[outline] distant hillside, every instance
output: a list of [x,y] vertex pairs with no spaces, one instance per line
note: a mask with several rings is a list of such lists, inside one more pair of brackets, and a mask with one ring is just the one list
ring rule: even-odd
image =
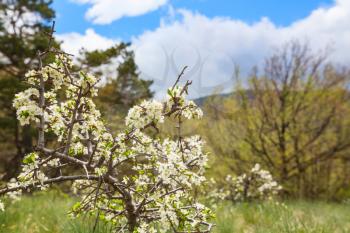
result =
[[[233,93],[215,94],[198,98],[193,100],[198,106],[203,106],[207,100],[212,98],[219,99],[221,98],[224,99],[231,97],[237,94],[233,92]],[[253,99],[254,98],[253,93],[251,90],[246,90],[246,94],[247,94],[249,99]]]
[[211,98],[220,98],[224,99],[229,97],[233,94],[231,93],[227,93],[225,94],[216,94],[202,97],[192,100],[199,106],[203,106],[206,101]]

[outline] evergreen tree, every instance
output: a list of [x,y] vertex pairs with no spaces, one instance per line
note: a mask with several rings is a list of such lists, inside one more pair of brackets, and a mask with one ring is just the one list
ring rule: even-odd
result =
[[125,115],[127,110],[144,99],[148,99],[152,97],[154,93],[149,89],[153,82],[154,81],[140,79],[138,69],[134,57],[134,53],[130,49],[130,44],[126,43],[121,43],[106,50],[97,50],[89,52],[84,50],[81,52],[81,56],[79,60],[80,66],[84,69],[92,73],[101,79],[102,86],[99,89],[99,96],[96,102],[101,110],[105,118],[114,119],[113,122],[117,122],[121,115]]
[[[24,155],[32,150],[33,132],[30,126],[20,127],[15,116],[15,111],[12,106],[12,101],[14,94],[26,88],[21,80],[24,78],[26,71],[37,66],[36,55],[37,51],[44,51],[48,46],[50,40],[46,34],[50,32],[50,22],[55,16],[55,11],[51,8],[52,0],[2,0],[0,3],[0,133],[0,153],[1,163],[6,165],[7,169],[5,178],[9,179],[17,174],[19,170],[19,165]],[[53,41],[53,46],[58,47],[58,44]]]

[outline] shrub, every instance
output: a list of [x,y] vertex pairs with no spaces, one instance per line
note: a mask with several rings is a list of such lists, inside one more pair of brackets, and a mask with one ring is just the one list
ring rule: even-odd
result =
[[[78,216],[87,213],[95,215],[101,220],[113,224],[117,232],[163,232],[170,230],[177,232],[209,232],[213,226],[208,221],[212,216],[211,211],[192,197],[190,192],[193,187],[201,185],[205,179],[203,175],[207,161],[207,156],[202,150],[203,142],[199,136],[183,137],[181,133],[182,122],[187,119],[201,118],[202,112],[193,102],[186,99],[189,81],[183,86],[178,85],[181,74],[173,87],[168,90],[166,99],[161,102],[155,100],[145,101],[129,110],[125,130],[114,137],[106,127],[93,101],[93,97],[97,96],[97,78],[87,73],[74,71],[70,56],[62,52],[50,50],[39,55],[39,64],[41,64],[41,58],[48,53],[54,52],[56,56],[55,62],[26,73],[27,82],[31,87],[16,95],[13,104],[17,111],[17,116],[21,125],[35,124],[38,131],[38,141],[34,152],[29,154],[24,158],[21,174],[0,191],[0,195],[4,194],[17,199],[23,191],[47,190],[51,184],[66,181],[73,181],[72,190],[82,198],[72,207],[71,216]],[[166,119],[178,122],[178,133],[170,138],[158,139],[159,125]],[[47,143],[48,133],[55,135],[55,143]],[[0,203],[0,210],[4,205]]]
[[213,188],[213,186],[217,186],[215,180],[211,179],[211,190],[210,197],[215,200],[219,199],[230,200],[234,202],[262,200],[272,199],[280,191],[282,187],[275,181],[269,171],[263,170],[259,164],[257,164],[247,173],[245,173],[237,177],[232,177],[231,175],[227,175],[223,187],[219,188]]

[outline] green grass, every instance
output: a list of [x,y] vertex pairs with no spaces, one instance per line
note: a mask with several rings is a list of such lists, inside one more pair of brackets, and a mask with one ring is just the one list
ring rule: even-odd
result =
[[[216,211],[217,218],[214,232],[219,233],[232,233],[236,232],[249,233],[339,233],[350,232],[350,204],[342,204],[318,202],[293,201],[284,203],[285,205],[271,203],[253,204],[244,203],[234,205],[230,203],[224,203],[220,204]],[[90,233],[94,222],[92,219],[86,218],[75,220],[71,220],[66,214],[74,202],[74,200],[63,195],[52,192],[48,194],[39,194],[25,197],[20,201],[7,206],[6,212],[0,214],[0,233]],[[101,225],[96,231],[96,233],[106,233],[110,231]]]
[[[75,202],[74,200],[61,193],[55,192],[51,192],[49,193],[38,193],[33,196],[25,196],[19,201],[12,204],[7,203],[5,212],[0,212],[0,233],[89,233],[93,227],[94,223],[94,220],[86,218],[77,219],[73,220],[66,215]],[[111,232],[106,228],[108,227],[100,226],[96,229],[95,233],[102,233]]]
[[240,232],[244,233],[248,232],[261,233],[341,233],[350,232],[350,204],[345,205],[332,203],[315,202],[295,201],[293,202],[288,202],[282,205],[273,203],[251,204],[245,203],[233,205],[227,204],[218,208],[217,213],[217,223],[216,232],[225,233]]

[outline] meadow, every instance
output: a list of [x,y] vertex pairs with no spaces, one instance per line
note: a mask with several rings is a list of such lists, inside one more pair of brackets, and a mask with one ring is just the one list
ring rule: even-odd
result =
[[[232,233],[237,232],[248,233],[343,233],[350,232],[350,203],[335,203],[304,201],[287,201],[283,203],[274,202],[233,204],[229,202],[219,203],[216,209],[216,226],[213,232],[220,233]],[[26,196],[21,200],[13,204],[9,205],[7,211],[0,213],[0,233],[7,233],[91,233],[94,224],[94,220],[87,217],[82,217],[78,219],[71,219],[66,215],[74,203],[74,199],[58,192],[51,192],[46,194],[38,193],[30,197]],[[100,224],[96,229],[95,233],[105,233],[110,232],[107,226]]]

